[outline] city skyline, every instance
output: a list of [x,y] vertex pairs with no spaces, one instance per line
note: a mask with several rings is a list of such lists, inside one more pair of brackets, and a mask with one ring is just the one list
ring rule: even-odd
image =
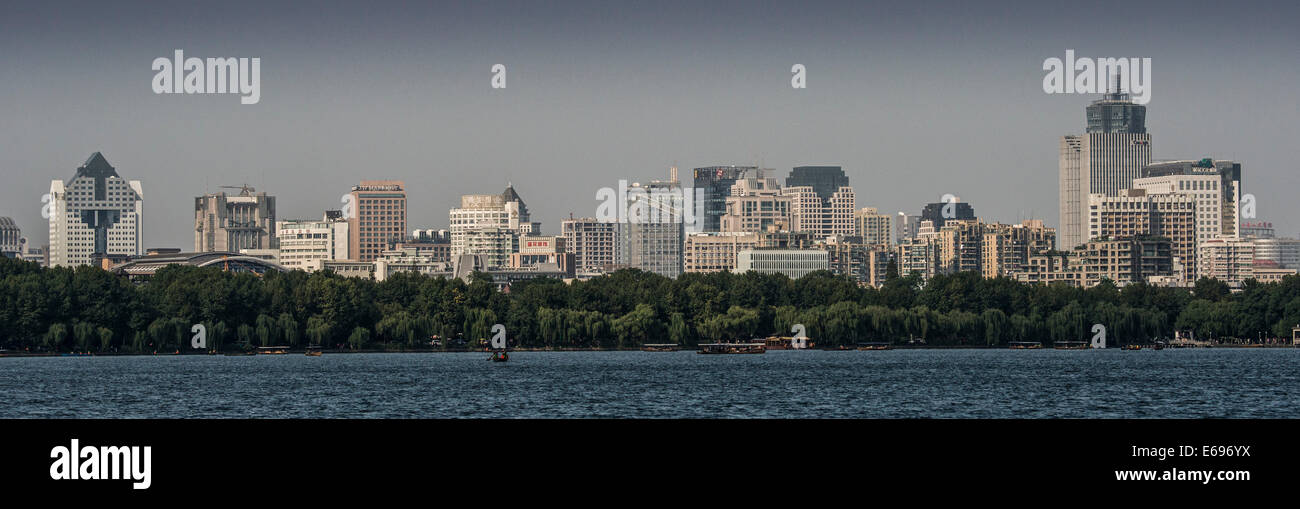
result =
[[[40,200],[51,178],[67,173],[88,152],[103,151],[122,172],[149,185],[151,211],[186,210],[193,197],[243,182],[280,197],[279,218],[316,218],[361,178],[403,180],[411,193],[410,227],[439,227],[461,193],[490,192],[508,181],[534,198],[533,214],[552,230],[570,213],[589,216],[597,187],[662,177],[670,166],[749,165],[786,170],[799,165],[842,165],[862,205],[909,213],[950,193],[978,206],[983,217],[1009,222],[1034,216],[1058,226],[1057,139],[1086,131],[1084,107],[1098,96],[1044,94],[1042,62],[1073,48],[1079,55],[1152,57],[1154,86],[1147,109],[1155,161],[1209,157],[1238,161],[1252,173],[1246,191],[1258,197],[1258,219],[1274,221],[1286,236],[1295,236],[1300,208],[1286,193],[1298,185],[1296,98],[1277,85],[1300,80],[1291,60],[1297,36],[1278,11],[1295,11],[1293,4],[1235,7],[1098,4],[1127,14],[1095,24],[1063,22],[1070,15],[1051,6],[1009,6],[986,13],[975,7],[940,2],[914,6],[871,7],[831,3],[807,10],[794,4],[664,4],[662,12],[618,11],[591,5],[435,7],[409,5],[363,14],[347,4],[323,4],[311,27],[277,30],[301,13],[289,6],[247,6],[256,19],[230,18],[225,8],[196,7],[191,19],[131,6],[27,6],[0,22],[1,64],[20,71],[0,77],[8,93],[1,99],[0,164],[10,182],[0,192],[0,215],[13,217],[28,236],[41,243]],[[178,48],[198,56],[262,57],[261,102],[244,106],[230,96],[156,95],[151,91],[149,62]],[[145,246],[187,246],[192,236],[188,221],[154,221],[146,227]],[[1187,21],[1208,18],[1251,31],[1187,31]],[[795,62],[808,66],[808,89],[790,89],[790,68]],[[508,65],[509,88],[490,89],[491,65]],[[538,15],[561,29],[540,31],[532,25]],[[348,21],[352,15],[367,16],[363,29]]]

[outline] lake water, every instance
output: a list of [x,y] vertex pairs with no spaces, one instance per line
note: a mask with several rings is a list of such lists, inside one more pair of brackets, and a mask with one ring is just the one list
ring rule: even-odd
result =
[[437,354],[338,354],[223,357],[219,356],[0,358],[0,418],[448,418],[463,417],[558,418],[704,418],[727,417],[809,418],[1150,418],[1300,418],[1300,349],[1209,349],[1121,351],[1111,350],[1007,350],[774,351],[763,355],[699,355],[691,351],[668,353],[630,352],[515,352],[508,363],[487,362],[485,353]]

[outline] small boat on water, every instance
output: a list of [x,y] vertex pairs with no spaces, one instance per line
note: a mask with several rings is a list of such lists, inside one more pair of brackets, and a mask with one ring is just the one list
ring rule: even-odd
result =
[[674,352],[679,350],[679,346],[676,344],[643,344],[641,347],[641,351],[652,352]]
[[761,354],[766,353],[766,347],[765,343],[708,343],[704,344],[699,344],[698,354]]
[[862,351],[884,350],[888,350],[892,349],[892,345],[890,343],[878,342],[857,343],[857,350]]
[[1167,343],[1163,341],[1156,341],[1153,346],[1153,350],[1162,350],[1167,347]]
[[490,357],[487,359],[493,362],[506,362],[510,359],[507,351],[503,350],[497,350],[492,352]]
[[308,347],[305,353],[306,356],[317,357],[322,356],[323,352],[320,347]]
[[1039,349],[1043,348],[1042,342],[1024,341],[1017,341],[1015,342],[1009,342],[1009,349]]
[[1054,343],[1053,348],[1059,350],[1080,350],[1089,349],[1090,347],[1089,343],[1081,341],[1062,341]]
[[289,346],[264,346],[258,348],[257,353],[260,355],[280,355],[289,353]]
[[1142,349],[1141,345],[1135,344],[1127,344],[1123,345],[1122,350],[1140,350]]
[[771,336],[764,339],[764,345],[766,350],[800,350],[811,349],[816,345],[811,339],[804,337]]

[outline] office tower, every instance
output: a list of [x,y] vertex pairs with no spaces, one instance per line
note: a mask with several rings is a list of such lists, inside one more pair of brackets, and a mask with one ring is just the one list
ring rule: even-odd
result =
[[829,201],[841,188],[849,186],[849,180],[840,166],[801,166],[793,168],[786,180],[785,187],[811,186],[813,192],[824,202]]
[[[731,195],[732,186],[739,180],[746,178],[762,178],[764,172],[753,166],[714,166],[695,168],[693,172],[693,188],[702,199],[703,203],[703,222],[701,232],[716,232],[721,230],[721,218],[726,212],[726,198]],[[670,176],[670,181],[676,181],[674,167],[673,172],[674,176]]]
[[609,271],[616,263],[616,253],[618,249],[619,223],[611,222],[602,222],[592,218],[571,219],[563,221],[561,226],[562,234],[565,239],[565,248],[573,257],[576,274],[597,274]]
[[647,185],[633,184],[629,190],[629,210],[644,210],[645,217],[632,213],[639,218],[620,224],[618,258],[615,263],[669,277],[675,277],[681,274],[683,267],[684,209],[686,205],[683,190],[679,183],[671,181],[653,181]]
[[786,186],[782,191],[782,195],[790,198],[791,216],[791,230],[809,233],[818,237],[825,237],[831,235],[840,235],[851,236],[855,234],[854,213],[856,206],[855,194],[852,187],[842,186],[823,198],[816,187],[810,185]]
[[791,224],[791,198],[782,196],[780,186],[775,178],[745,178],[737,181],[732,187],[730,196],[725,199],[726,213],[722,216],[719,231],[726,232],[763,232],[771,225],[779,225],[779,228],[788,229]]
[[1090,217],[1086,234],[1091,239],[1105,239],[1155,237],[1162,237],[1171,241],[1171,253],[1174,258],[1175,272],[1183,273],[1184,283],[1191,284],[1196,273],[1196,198],[1187,194],[1148,194],[1144,189],[1121,190],[1118,196],[1093,194],[1088,197]]
[[855,227],[855,235],[861,237],[864,244],[884,246],[887,250],[893,243],[892,238],[892,215],[878,213],[878,209],[869,207],[858,210],[854,215]]
[[381,180],[363,181],[358,186],[353,186],[350,197],[352,209],[347,215],[349,223],[349,255],[355,260],[366,262],[377,260],[390,243],[399,242],[404,240],[407,222],[406,195],[403,182]]
[[1064,249],[1071,249],[1087,241],[1088,215],[1088,197],[1093,194],[1116,196],[1121,189],[1131,188],[1133,179],[1141,177],[1142,169],[1150,163],[1150,137],[1145,128],[1145,106],[1133,103],[1126,94],[1116,89],[1087,106],[1087,129],[1084,135],[1068,135],[1061,138],[1059,148],[1060,245]]
[[1134,188],[1138,187],[1139,180],[1153,192],[1180,192],[1198,195],[1198,221],[1209,235],[1206,239],[1218,235],[1232,237],[1240,235],[1242,184],[1242,165],[1233,161],[1204,158],[1197,160],[1186,160],[1159,162],[1147,165],[1142,172],[1142,178],[1135,181]]
[[[452,259],[467,254],[490,254],[489,260],[493,267],[504,266],[512,250],[501,253],[509,245],[514,245],[519,235],[541,235],[541,222],[532,222],[527,206],[511,184],[500,194],[462,195],[460,207],[451,209],[449,213]],[[513,241],[510,236],[517,237]]]
[[328,213],[320,220],[286,220],[278,221],[276,227],[278,241],[280,245],[279,263],[287,269],[311,272],[320,268],[323,261],[342,260],[350,259],[349,223],[336,214],[332,217]]
[[194,216],[195,224],[194,252],[239,252],[245,249],[273,249],[277,247],[276,234],[276,215],[275,198],[248,186],[221,186],[240,189],[239,194],[231,196],[224,192],[206,194],[195,198]]
[[16,224],[10,217],[0,217],[0,256],[20,258],[22,254],[23,243],[24,244],[20,228]]
[[704,273],[730,271],[736,268],[738,253],[743,250],[756,248],[759,244],[760,233],[738,232],[723,232],[719,233],[695,233],[686,236],[683,251],[684,273]]
[[93,255],[106,255],[130,256],[143,254],[142,229],[143,193],[140,181],[125,181],[99,152],[94,152],[68,181],[55,180],[51,182],[49,226],[49,264],[55,267],[83,265],[91,263]]
[[976,218],[973,208],[969,203],[958,201],[946,203],[929,203],[922,210],[920,217],[921,221],[930,221],[936,231],[941,229],[946,225],[948,221],[957,220],[970,220]]

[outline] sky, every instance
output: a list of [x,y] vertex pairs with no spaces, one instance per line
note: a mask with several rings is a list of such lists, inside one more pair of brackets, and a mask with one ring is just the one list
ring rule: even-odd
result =
[[[1274,222],[1280,236],[1300,233],[1300,149],[1297,93],[1300,5],[1294,2],[1005,2],[712,2],[215,2],[209,3],[3,2],[0,32],[0,216],[12,216],[34,244],[46,242],[42,202],[52,179],[67,180],[90,154],[99,150],[124,178],[143,182],[145,247],[193,247],[193,197],[246,183],[277,197],[278,218],[317,218],[362,178],[406,181],[410,229],[444,228],[461,194],[499,193],[511,182],[548,234],[557,234],[563,218],[595,215],[597,189],[665,177],[675,164],[686,182],[693,167],[736,164],[774,168],[780,178],[799,165],[841,165],[855,190],[859,206],[918,214],[923,205],[954,193],[987,221],[1015,222],[1032,216],[1057,225],[1059,137],[1084,132],[1086,106],[1096,95],[1044,93],[1044,59],[1066,56],[1151,58],[1153,83],[1146,118],[1155,160],[1226,158],[1243,164],[1243,191],[1256,196],[1258,219]],[[180,48],[189,57],[260,57],[260,102],[244,106],[235,95],[154,94],[152,63]],[[805,65],[807,88],[791,88],[791,66]],[[506,65],[506,89],[491,88],[494,64]]]

